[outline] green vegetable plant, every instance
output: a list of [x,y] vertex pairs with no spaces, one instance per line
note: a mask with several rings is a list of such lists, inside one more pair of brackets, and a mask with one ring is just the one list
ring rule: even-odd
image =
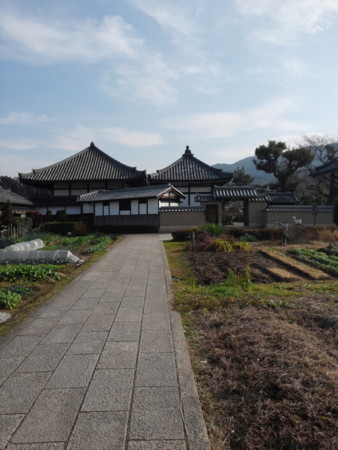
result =
[[56,266],[51,265],[43,264],[38,266],[28,265],[7,265],[3,267],[0,267],[0,282],[15,282],[24,280],[31,281],[36,281],[46,279],[51,279],[58,280],[60,279],[55,267]]
[[21,301],[23,297],[19,294],[7,289],[0,289],[0,307],[2,307],[6,309],[12,309],[16,307]]

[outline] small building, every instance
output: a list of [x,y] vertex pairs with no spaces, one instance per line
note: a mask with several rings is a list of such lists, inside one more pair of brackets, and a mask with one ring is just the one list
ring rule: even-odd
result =
[[11,204],[14,216],[20,217],[25,216],[28,211],[34,211],[34,206],[33,202],[24,197],[13,192],[9,189],[5,189],[0,186],[0,209],[8,202]]
[[98,148],[91,142],[90,146],[72,156],[52,165],[40,169],[36,169],[29,173],[19,173],[19,178],[22,183],[33,186],[43,188],[49,190],[50,196],[33,196],[31,199],[34,203],[41,214],[46,215],[48,211],[53,215],[59,210],[63,210],[69,215],[78,215],[93,214],[93,208],[88,205],[79,204],[77,201],[77,196],[87,193],[103,189],[120,189],[146,185],[146,176],[145,171],[138,171],[135,167],[131,167],[123,164],[108,155]]
[[232,178],[232,173],[228,173],[210,166],[196,158],[194,156],[187,145],[183,156],[170,165],[160,170],[148,177],[149,183],[151,185],[170,183],[178,189],[186,196],[182,203],[181,207],[199,207],[200,203],[196,194],[211,194],[212,189],[216,185],[222,186],[229,182]]
[[162,209],[168,208],[174,210],[179,209],[180,203],[186,196],[172,185],[165,184],[152,186],[143,186],[131,188],[98,191],[80,195],[78,198],[78,203],[87,208],[92,207],[94,214],[94,225],[98,226],[115,227],[145,227],[159,230],[161,224],[160,215]]

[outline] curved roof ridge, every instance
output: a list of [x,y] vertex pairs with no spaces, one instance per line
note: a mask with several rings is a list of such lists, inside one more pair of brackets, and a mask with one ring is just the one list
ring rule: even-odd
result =
[[115,178],[126,179],[129,177],[134,178],[145,176],[145,171],[140,171],[133,167],[124,164],[107,154],[97,147],[92,141],[90,146],[58,162],[39,169],[34,169],[29,173],[19,173],[20,178],[26,180],[31,180],[42,181],[40,180],[53,181],[82,180]]
[[189,178],[189,173],[196,178],[207,179],[208,177],[206,173],[203,174],[203,172],[208,172],[210,177],[211,174],[215,176],[219,179],[227,178],[233,174],[223,172],[222,169],[215,168],[209,165],[195,157],[192,153],[187,145],[186,148],[185,153],[178,159],[169,165],[164,168],[159,170],[154,174],[150,176],[153,179],[161,179],[161,175],[173,171],[177,168],[177,173],[167,177],[174,180],[177,175],[182,178]]

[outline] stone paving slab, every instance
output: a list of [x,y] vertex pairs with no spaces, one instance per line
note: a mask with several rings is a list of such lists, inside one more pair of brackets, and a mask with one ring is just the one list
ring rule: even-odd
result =
[[133,384],[134,369],[99,369],[96,370],[85,399],[81,409],[83,411],[118,411],[129,410]]
[[129,441],[128,450],[186,450],[186,445],[184,440],[150,440],[144,441],[138,440],[140,441]]
[[121,412],[96,412],[80,413],[70,440],[67,450],[79,450],[83,449],[88,450],[104,450],[106,449],[117,450],[123,449],[126,438],[128,415],[127,411],[123,411]]
[[78,413],[85,391],[84,389],[62,389],[58,390],[43,390],[32,408],[12,438],[12,443],[32,443],[60,441],[66,441],[70,434]]
[[0,389],[0,414],[10,414],[27,413],[47,381],[50,375],[47,371],[42,373],[15,373],[4,383]]
[[0,340],[0,448],[28,450],[88,450],[92,449],[143,450],[174,450],[193,449],[209,450],[209,444],[190,364],[181,323],[178,314],[171,310],[171,277],[159,235],[131,235],[119,240],[106,255],[80,275],[33,313],[11,333]]

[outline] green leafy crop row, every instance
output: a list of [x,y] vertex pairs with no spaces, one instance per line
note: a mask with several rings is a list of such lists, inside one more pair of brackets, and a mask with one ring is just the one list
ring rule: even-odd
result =
[[38,266],[28,265],[7,265],[0,268],[0,281],[5,282],[14,282],[26,280],[29,281],[37,281],[45,279],[52,279],[59,280],[59,276],[56,271],[56,267],[52,265],[43,264]]
[[322,251],[318,251],[309,249],[301,248],[288,250],[290,251],[287,252],[299,260],[308,264],[316,268],[334,276],[338,276],[338,257],[334,255],[328,255]]

